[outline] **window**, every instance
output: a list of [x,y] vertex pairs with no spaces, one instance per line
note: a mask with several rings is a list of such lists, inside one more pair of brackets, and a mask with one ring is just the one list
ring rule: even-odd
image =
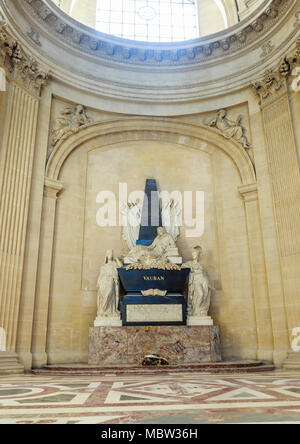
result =
[[102,32],[110,34],[127,39],[156,42],[163,42],[182,41],[192,39],[199,37],[198,16],[197,5],[194,0],[97,0],[96,21],[96,29]]

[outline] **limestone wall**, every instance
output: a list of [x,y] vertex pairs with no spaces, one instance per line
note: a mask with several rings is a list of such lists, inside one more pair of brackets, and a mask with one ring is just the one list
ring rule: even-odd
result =
[[[67,51],[64,34],[58,45],[57,30],[52,35],[50,27],[39,28],[41,47],[26,34],[28,10],[19,16],[21,5],[12,1],[1,4],[1,13],[8,23],[5,30],[1,24],[0,64],[6,69],[9,91],[0,93],[0,234],[0,327],[6,328],[9,351],[16,351],[27,369],[50,363],[86,361],[88,350],[88,328],[92,325],[96,312],[96,279],[106,248],[113,248],[117,254],[126,248],[119,227],[101,228],[96,224],[96,194],[103,189],[117,192],[119,182],[128,182],[128,190],[143,189],[146,177],[156,177],[161,189],[175,190],[205,191],[205,230],[202,238],[186,238],[184,228],[177,243],[184,259],[189,259],[192,246],[201,244],[205,251],[205,262],[216,288],[210,312],[221,329],[222,353],[225,358],[256,358],[282,364],[290,348],[293,328],[300,326],[300,305],[298,296],[300,259],[299,128],[300,95],[294,88],[291,66],[284,77],[281,64],[284,56],[294,56],[299,64],[296,42],[299,30],[296,2],[287,0],[285,12],[273,19],[260,36],[262,42],[245,42],[240,59],[235,49],[199,61],[192,65],[135,65],[131,62],[99,61],[96,57],[82,53],[78,43],[70,43]],[[62,109],[83,104],[90,123],[53,145],[51,131]],[[237,140],[206,125],[224,107],[228,118],[236,122],[239,116],[250,146],[249,151]],[[4,49],[19,41],[22,60],[21,65]],[[273,69],[272,79],[263,75],[267,66]],[[196,78],[202,79],[203,73],[207,74],[204,83],[195,83]],[[94,82],[87,77],[94,67]],[[52,62],[56,44],[58,61]],[[37,28],[40,19],[33,15]],[[29,55],[38,61],[34,64]]]

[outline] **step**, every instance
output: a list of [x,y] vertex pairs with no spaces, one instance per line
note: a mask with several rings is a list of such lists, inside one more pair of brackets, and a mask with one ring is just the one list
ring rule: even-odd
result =
[[16,353],[12,352],[1,352],[0,355],[0,375],[17,374],[24,374],[24,366],[18,361],[18,357]]
[[297,369],[300,370],[300,352],[289,352],[287,359],[284,362],[282,366],[283,369],[286,370],[293,370]]
[[255,366],[251,362],[251,366],[247,366],[244,364],[240,366],[227,364],[222,365],[209,363],[207,364],[188,366],[183,365],[173,366],[148,367],[136,366],[101,367],[89,366],[82,367],[70,366],[47,366],[40,369],[36,369],[32,371],[34,375],[69,376],[95,376],[112,374],[113,375],[153,375],[158,374],[183,373],[199,373],[222,374],[248,373],[263,372],[270,372],[275,369],[274,365],[259,363]]

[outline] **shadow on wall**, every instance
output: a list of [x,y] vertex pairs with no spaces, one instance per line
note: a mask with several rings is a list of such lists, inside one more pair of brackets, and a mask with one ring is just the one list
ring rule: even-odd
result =
[[0,352],[5,352],[6,350],[6,333],[4,329],[0,327]]

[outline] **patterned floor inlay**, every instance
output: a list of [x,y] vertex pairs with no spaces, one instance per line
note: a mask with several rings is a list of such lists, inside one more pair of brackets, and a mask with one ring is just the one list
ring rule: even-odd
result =
[[160,376],[81,377],[49,376],[30,376],[0,377],[0,424],[123,424],[168,424],[281,423],[300,423],[300,375],[293,373],[274,372],[269,374],[245,375],[227,375],[187,374]]

